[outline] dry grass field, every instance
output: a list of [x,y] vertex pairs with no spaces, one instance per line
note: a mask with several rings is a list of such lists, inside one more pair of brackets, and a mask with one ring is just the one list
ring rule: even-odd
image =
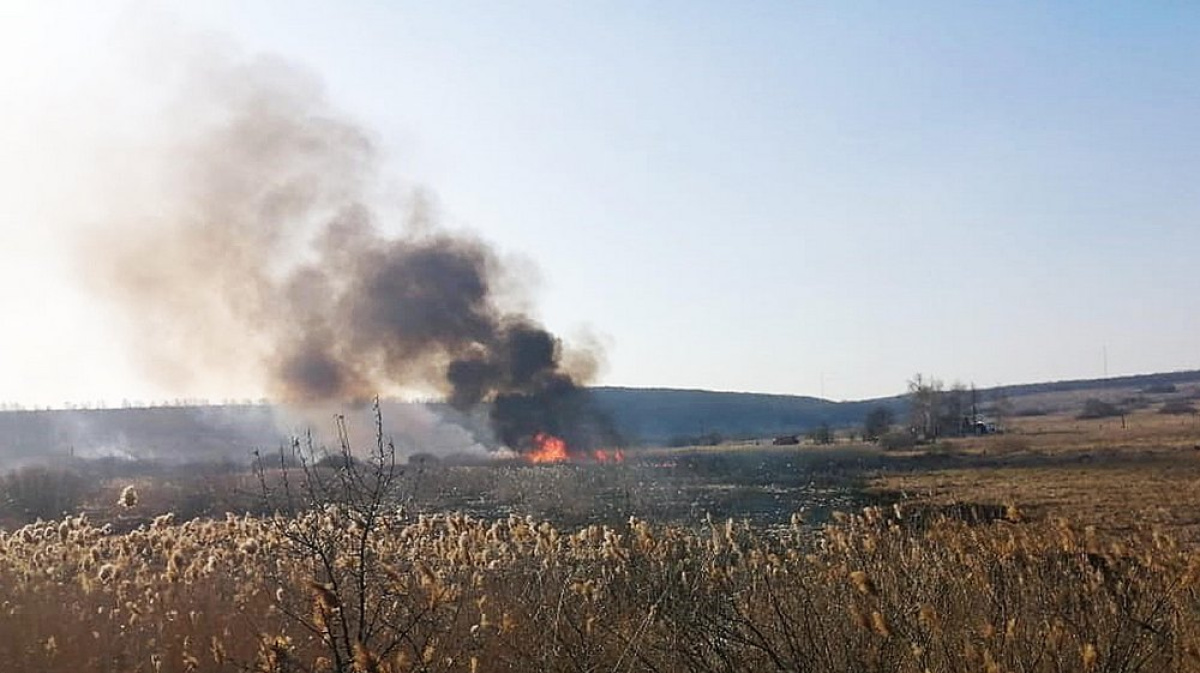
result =
[[734,522],[713,522],[700,532],[633,520],[620,527],[590,526],[572,532],[517,516],[491,522],[457,515],[410,517],[333,505],[289,518],[235,517],[178,523],[166,515],[135,531],[118,535],[77,518],[26,526],[0,536],[0,658],[6,671],[392,671],[1045,671],[1200,671],[1200,557],[1145,529],[1113,539],[1067,524],[1002,522],[973,527],[954,521],[907,523],[904,510],[868,509],[824,528],[816,538],[799,520],[790,530],[767,536]]
[[[643,451],[619,465],[436,465],[394,471],[390,454],[338,467],[112,477],[85,496],[87,515],[74,514],[0,529],[0,671],[262,672],[771,671],[1200,672],[1200,422],[1191,415],[1163,415],[1148,407],[1122,418],[1083,421],[1064,414],[1018,418],[1003,435],[955,439],[901,453],[858,444],[787,447],[754,445]],[[80,486],[52,471],[13,477],[5,488],[26,486],[30,496]]]
[[1029,518],[1061,517],[1108,532],[1120,534],[1151,525],[1191,545],[1200,544],[1200,419],[1193,415],[1166,415],[1149,408],[1121,417],[1081,420],[1066,414],[1013,419],[1006,434],[952,441],[954,456],[931,469],[884,471],[871,482],[876,491],[900,493],[915,503],[939,505],[960,502],[1016,506]]

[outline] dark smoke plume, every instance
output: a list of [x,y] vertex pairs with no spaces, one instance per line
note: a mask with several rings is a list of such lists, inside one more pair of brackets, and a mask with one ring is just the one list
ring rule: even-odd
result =
[[414,386],[434,387],[462,410],[490,402],[495,437],[511,448],[522,450],[537,431],[561,435],[581,450],[614,437],[597,417],[564,361],[562,343],[530,317],[505,308],[503,289],[512,285],[497,255],[480,238],[439,229],[419,206],[402,227],[384,228],[374,198],[378,157],[371,135],[336,113],[311,75],[278,60],[261,59],[185,69],[183,99],[167,116],[164,160],[147,188],[125,200],[137,204],[89,242],[88,265],[95,286],[125,309],[151,373],[175,387],[198,381],[266,381],[274,398],[299,404],[360,400]]

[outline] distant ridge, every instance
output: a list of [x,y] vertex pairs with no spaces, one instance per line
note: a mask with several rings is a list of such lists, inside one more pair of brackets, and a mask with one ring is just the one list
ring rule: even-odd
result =
[[[277,427],[270,405],[182,405],[123,409],[23,410],[0,411],[0,469],[31,460],[69,457],[121,457],[127,454],[179,462],[214,460],[245,461],[253,449],[273,449],[286,440]],[[901,419],[906,413],[905,395],[837,402],[810,396],[683,389],[602,386],[590,388],[595,406],[608,414],[619,431],[632,444],[662,445],[674,442],[756,438],[803,433],[825,422],[835,427],[858,427],[871,407],[887,406]],[[1050,412],[1073,409],[1084,396],[1106,396],[1118,402],[1148,389],[1178,387],[1178,395],[1200,396],[1200,369],[1162,373],[1009,385],[976,389],[982,406],[1002,396],[1008,399],[1019,413],[1024,407]],[[447,405],[435,403],[428,407],[454,424],[479,432],[478,415],[456,415]],[[401,417],[402,409],[387,410],[387,406],[404,407],[418,403],[386,402],[384,419]]]
[[1074,379],[1035,383],[1004,385],[986,389],[987,392],[997,392],[1006,394],[1011,397],[1016,397],[1033,394],[1126,388],[1143,388],[1156,385],[1174,385],[1192,383],[1200,383],[1200,370],[1182,370],[1173,372],[1117,376],[1089,379]]
[[[1170,372],[1124,375],[1086,379],[1066,379],[1042,382],[1009,384],[975,388],[980,393],[1004,393],[1014,396],[1055,392],[1117,388],[1139,388],[1154,385],[1200,383],[1200,370],[1178,370]],[[733,391],[687,388],[659,387],[597,386],[589,388],[594,391],[674,393],[696,393],[708,395],[732,395],[795,400],[799,399],[836,404],[853,404],[886,402],[904,397],[904,392],[891,396],[838,401],[812,396],[783,393],[762,393],[750,391]]]
[[870,407],[882,404],[898,409],[903,405],[901,396],[862,401],[836,402],[815,397],[758,393],[737,393],[687,389],[596,387],[590,389],[598,406],[611,416],[622,434],[633,441],[656,444],[705,439],[755,437],[801,433],[822,423],[838,426],[858,424]]
[[[760,437],[804,432],[822,423],[843,427],[859,425],[872,406],[887,406],[901,418],[906,405],[904,395],[838,402],[810,396],[662,388],[606,387],[592,387],[598,405],[610,413],[621,431],[637,441],[656,443],[715,435],[727,438]],[[975,389],[981,403],[986,404],[1002,396],[1015,403],[1027,396],[1088,391],[1136,390],[1150,387],[1200,383],[1200,369],[1172,372],[1006,385]]]
[[751,391],[737,391],[696,388],[652,387],[616,386],[591,386],[588,390],[595,391],[624,392],[681,393],[694,393],[706,395],[739,395],[766,398],[806,399],[821,402],[837,402],[825,398],[785,393],[766,393]]

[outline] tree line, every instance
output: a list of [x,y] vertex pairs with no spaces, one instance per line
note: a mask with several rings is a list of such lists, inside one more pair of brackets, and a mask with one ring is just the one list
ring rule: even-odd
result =
[[924,442],[933,442],[943,438],[994,432],[1002,428],[1004,419],[1011,414],[1011,404],[1003,393],[994,393],[989,400],[983,400],[975,387],[956,382],[948,388],[941,380],[918,373],[907,382],[907,419],[900,420],[892,408],[882,405],[877,406],[868,411],[863,422],[863,438],[897,448]]

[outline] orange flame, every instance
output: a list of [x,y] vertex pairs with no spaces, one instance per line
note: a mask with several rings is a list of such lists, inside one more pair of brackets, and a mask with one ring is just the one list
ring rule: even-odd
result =
[[533,438],[534,450],[525,455],[531,463],[555,463],[567,460],[567,448],[564,440],[546,433],[536,433]]
[[618,449],[611,451],[606,451],[602,449],[598,449],[593,452],[593,457],[597,463],[620,463],[624,461],[624,454],[622,450]]

